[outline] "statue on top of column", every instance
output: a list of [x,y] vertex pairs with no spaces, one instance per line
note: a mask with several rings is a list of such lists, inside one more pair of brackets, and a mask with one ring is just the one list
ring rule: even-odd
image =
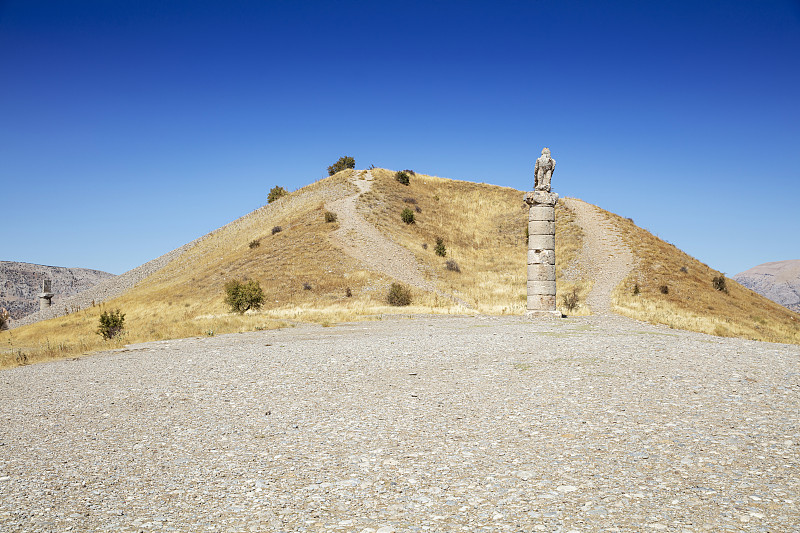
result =
[[551,179],[557,162],[551,158],[549,148],[545,147],[542,151],[542,155],[536,160],[534,172],[535,176],[535,191],[541,191],[550,192],[551,188]]

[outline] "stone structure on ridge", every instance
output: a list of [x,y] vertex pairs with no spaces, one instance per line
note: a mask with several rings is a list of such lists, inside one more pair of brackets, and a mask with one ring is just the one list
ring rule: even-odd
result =
[[551,181],[556,162],[551,158],[549,148],[544,148],[541,155],[536,162],[534,172],[535,176],[534,191],[525,193],[524,200],[529,206],[528,230],[527,275],[527,314],[549,314],[562,315],[556,308],[555,245],[555,205],[559,196],[551,191]]
[[52,285],[50,279],[44,279],[42,282],[42,291],[38,296],[39,300],[40,310],[43,311],[51,306],[51,300],[55,294],[51,290]]

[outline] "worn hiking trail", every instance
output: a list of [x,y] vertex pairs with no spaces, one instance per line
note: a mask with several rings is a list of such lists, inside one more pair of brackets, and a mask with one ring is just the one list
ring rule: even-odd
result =
[[384,236],[377,228],[362,217],[357,210],[357,202],[359,197],[370,190],[374,179],[370,171],[354,171],[351,181],[359,190],[356,194],[326,204],[326,209],[336,214],[340,227],[332,235],[332,241],[348,255],[366,264],[369,269],[386,275],[421,290],[435,293],[452,300],[456,303],[467,308],[472,308],[466,302],[452,295],[439,290],[432,282],[424,278],[422,270],[413,253]]
[[606,314],[611,311],[611,296],[614,289],[628,276],[634,265],[634,255],[610,223],[595,206],[574,198],[564,198],[567,207],[576,214],[578,223],[584,231],[584,244],[578,264],[571,268],[568,273],[569,277],[594,280],[594,284],[586,302],[593,313]]

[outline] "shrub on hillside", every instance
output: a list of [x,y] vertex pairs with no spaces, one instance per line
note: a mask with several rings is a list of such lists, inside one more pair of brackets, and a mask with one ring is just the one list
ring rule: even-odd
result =
[[335,163],[327,168],[329,176],[332,176],[338,172],[347,169],[355,169],[355,162],[354,158],[347,156],[343,156]]
[[407,186],[410,185],[410,175],[408,172],[404,171],[399,171],[395,173],[395,179],[400,183]]
[[416,176],[416,172],[410,169],[406,169],[402,171],[405,172],[412,176]]
[[249,248],[252,249],[253,249],[260,246],[260,240],[258,239],[253,239],[249,244]]
[[308,291],[312,290],[312,285],[308,282],[304,282],[303,285],[303,290],[308,290]]
[[633,295],[637,295],[640,294],[640,289],[638,283],[635,283],[632,291]]
[[119,309],[112,311],[104,311],[99,318],[99,327],[96,333],[102,336],[104,340],[109,340],[120,334],[124,328],[124,316]]
[[255,280],[250,280],[241,282],[237,280],[231,280],[225,284],[225,303],[230,306],[232,311],[242,314],[250,309],[259,309],[263,303],[264,299],[264,294],[259,282]]
[[413,224],[415,221],[415,216],[414,212],[409,208],[404,208],[401,214],[401,218],[404,223],[409,224]]
[[388,303],[393,306],[408,306],[411,302],[411,294],[410,289],[403,285],[398,283],[393,283],[390,288],[387,298]]
[[405,197],[403,200],[403,202],[411,204],[417,204],[417,200],[415,198],[411,197]]
[[724,275],[713,277],[712,281],[713,287],[718,291],[728,294],[728,290],[726,282],[726,279]]
[[280,186],[274,186],[270,191],[268,195],[268,203],[271,203],[275,201],[288,194],[287,190]]
[[327,223],[331,223],[336,222],[338,218],[336,213],[334,213],[330,211],[326,211],[324,215],[325,221]]
[[461,273],[460,267],[456,261],[452,259],[448,259],[445,264],[445,268],[450,271],[456,272],[457,273]]
[[271,231],[272,235],[274,235],[282,231],[282,227],[280,226],[274,226]]
[[7,310],[6,308],[0,308],[0,330],[2,330],[6,328],[8,323],[9,323],[10,318],[10,314]]
[[446,247],[441,237],[436,237],[436,245],[434,249],[436,255],[443,257],[445,257],[447,253]]
[[573,311],[577,308],[579,300],[578,297],[578,292],[577,288],[573,288],[573,290],[562,296],[562,302],[565,309],[569,311]]
[[666,285],[661,285],[659,288],[660,292],[665,295],[669,293],[669,287]]

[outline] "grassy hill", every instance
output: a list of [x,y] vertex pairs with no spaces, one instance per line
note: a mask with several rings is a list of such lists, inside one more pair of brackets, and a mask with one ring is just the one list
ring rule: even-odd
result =
[[[360,318],[377,318],[386,313],[451,313],[524,314],[525,308],[527,206],[522,201],[522,190],[414,174],[408,187],[396,181],[392,171],[374,168],[372,188],[358,199],[357,210],[387,237],[410,250],[439,294],[412,288],[413,304],[403,308],[390,307],[385,300],[392,279],[343,253],[330,239],[339,222],[325,222],[326,203],[358,193],[352,181],[360,176],[359,171],[347,170],[302,188],[205,236],[179,257],[117,299],[62,317],[0,333],[0,367],[112,348],[135,342],[284,327],[295,321],[315,321],[324,325]],[[616,292],[614,303],[616,311],[639,319],[721,335],[737,335],[764,340],[800,343],[798,316],[728,280],[728,295],[715,290],[711,284],[713,270],[616,215],[607,213],[636,254],[638,267]],[[563,271],[581,255],[583,234],[573,213],[559,202],[556,228],[558,301],[575,287],[584,298],[593,280],[565,281]],[[224,284],[231,279],[258,279],[267,297],[262,310],[241,315],[230,313],[224,302]],[[95,333],[101,311],[119,308],[125,315],[125,336],[105,342]],[[406,225],[399,217],[404,207],[415,211],[415,223]],[[444,258],[434,253],[437,236],[442,239],[448,252]],[[460,271],[446,268],[447,259],[454,261]],[[670,287],[667,296],[658,291],[664,283]],[[633,284],[639,284],[639,295],[632,295]],[[460,306],[449,294],[471,307]]]
[[[616,312],[633,318],[676,328],[702,332],[718,336],[740,337],[754,340],[800,344],[800,315],[748,289],[668,243],[637,226],[630,220],[604,210],[605,215],[612,221],[626,242],[630,243],[637,262],[635,269],[614,293],[612,303]],[[725,290],[720,290],[714,286],[714,278],[724,279]]]

